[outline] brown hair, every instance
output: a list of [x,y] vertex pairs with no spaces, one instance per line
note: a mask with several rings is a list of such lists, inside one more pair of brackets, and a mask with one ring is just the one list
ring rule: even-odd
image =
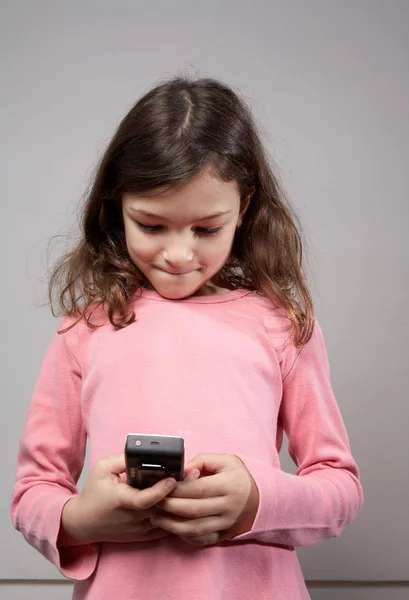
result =
[[103,305],[107,307],[109,320],[116,328],[127,326],[135,320],[135,315],[129,308],[129,301],[143,284],[143,277],[131,260],[126,247],[121,210],[121,198],[124,193],[159,193],[183,183],[208,169],[223,181],[236,181],[242,200],[253,191],[250,204],[233,242],[232,254],[219,276],[230,287],[241,287],[258,292],[285,309],[293,326],[293,336],[296,346],[305,343],[311,336],[314,318],[312,301],[302,271],[302,244],[299,226],[269,163],[249,107],[230,86],[211,78],[192,79],[180,76],[160,83],[143,96],[124,117],[100,161],[81,216],[81,236],[76,246],[59,260],[51,273],[49,294],[52,310],[56,298],[63,314],[85,319],[90,328],[94,326],[91,319],[94,308]]

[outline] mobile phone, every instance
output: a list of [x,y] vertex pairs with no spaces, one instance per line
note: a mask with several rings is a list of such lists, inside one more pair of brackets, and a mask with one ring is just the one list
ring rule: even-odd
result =
[[133,487],[140,489],[144,489],[153,485],[158,481],[167,477],[172,477],[179,481],[184,480],[184,438],[175,436],[129,433],[126,438],[125,447],[125,455],[127,483]]

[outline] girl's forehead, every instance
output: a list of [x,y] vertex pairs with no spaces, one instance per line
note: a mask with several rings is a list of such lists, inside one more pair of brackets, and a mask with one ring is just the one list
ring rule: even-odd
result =
[[203,176],[154,196],[150,195],[125,193],[123,197],[124,205],[132,212],[144,213],[148,216],[156,215],[163,217],[181,212],[187,215],[203,219],[205,215],[209,217],[217,214],[228,213],[235,209],[240,201],[239,191],[235,182],[224,182],[209,176]]

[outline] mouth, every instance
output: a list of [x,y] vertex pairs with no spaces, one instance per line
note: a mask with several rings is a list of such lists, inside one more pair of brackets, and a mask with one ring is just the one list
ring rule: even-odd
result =
[[164,269],[157,267],[159,270],[167,274],[178,276],[176,275],[185,275],[193,272],[197,269],[181,270],[174,270]]

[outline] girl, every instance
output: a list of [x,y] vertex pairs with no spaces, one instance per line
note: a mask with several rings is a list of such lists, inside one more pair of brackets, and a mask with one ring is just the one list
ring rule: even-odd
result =
[[[75,580],[74,599],[79,600],[172,600],[309,599],[294,549],[338,536],[359,512],[363,498],[357,469],[331,386],[325,346],[302,273],[300,235],[270,167],[248,107],[231,88],[215,80],[177,78],[158,85],[138,101],[122,121],[102,159],[84,209],[82,237],[76,247],[57,264],[50,281],[51,301],[57,294],[63,314],[61,330],[54,336],[43,362],[21,439],[12,506],[13,526],[67,577]],[[186,448],[185,481],[167,479],[141,491],[126,484],[123,448],[127,432],[184,436]],[[289,451],[298,468],[296,476],[282,471],[278,460],[284,432],[289,436]],[[75,488],[83,466],[88,438],[90,474],[81,493]]]

